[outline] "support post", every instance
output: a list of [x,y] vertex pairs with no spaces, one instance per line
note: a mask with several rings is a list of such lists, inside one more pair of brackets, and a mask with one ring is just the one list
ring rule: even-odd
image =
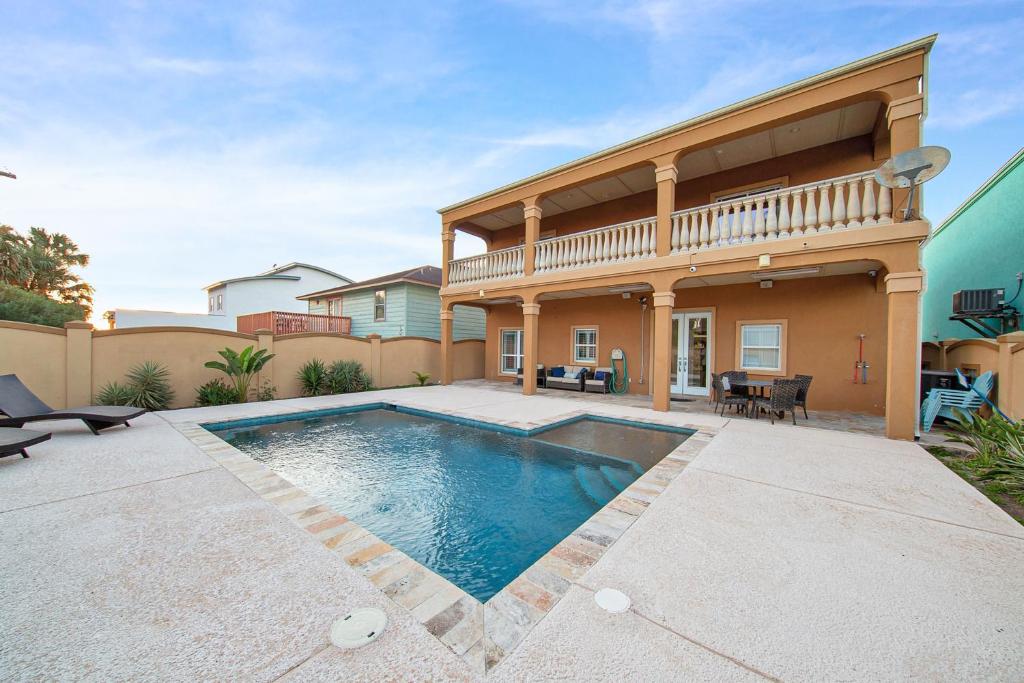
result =
[[71,321],[64,324],[66,335],[66,373],[65,382],[66,394],[64,407],[69,408],[91,405],[92,401],[92,356],[93,324],[83,321]]
[[1014,405],[1013,401],[1016,379],[1024,381],[1024,378],[1015,378],[1013,372],[1013,348],[1019,344],[1024,344],[1024,331],[1020,331],[997,336],[999,356],[998,354],[997,377],[998,393],[997,404],[1002,411],[1015,419],[1024,419],[1024,405]]
[[893,439],[914,440],[918,421],[919,398],[917,384],[920,371],[920,347],[918,321],[923,274],[920,270],[911,272],[891,273],[885,277],[888,300],[888,312],[886,386],[886,436]]
[[534,274],[536,255],[535,243],[539,240],[542,211],[539,196],[524,201],[524,208],[525,232],[523,270],[525,277]]
[[657,257],[668,256],[671,252],[671,216],[675,206],[675,188],[677,177],[677,169],[674,163],[669,165],[657,167],[655,172],[657,185],[657,218],[656,241],[656,253]]
[[[274,338],[272,330],[266,328],[262,328],[255,331],[257,338],[257,350],[267,350],[268,354],[274,354]],[[273,387],[277,386],[274,380],[274,361],[272,360],[263,366],[257,377],[257,384],[256,388],[257,394],[267,380]]]
[[454,359],[453,330],[454,312],[451,310],[441,310],[440,314],[441,324],[441,360],[442,374],[441,381],[443,385],[450,385],[454,380]]
[[535,303],[523,303],[523,310],[524,323],[523,344],[523,395],[536,395],[537,384],[536,379],[536,370],[538,362],[538,353],[539,333],[538,335],[540,305]]
[[[921,129],[924,100],[920,93],[906,97],[895,99],[889,103],[886,114],[890,143],[890,154],[893,156],[921,146]],[[893,221],[902,220],[902,211],[906,206],[909,189],[894,189],[892,199]],[[915,194],[915,208],[920,216],[921,197],[923,188],[919,187]]]
[[443,224],[441,233],[442,243],[442,288],[448,286],[450,273],[450,263],[453,259],[454,255],[454,245],[456,236],[452,224]]
[[374,333],[365,336],[370,344],[370,373],[371,383],[374,388],[380,388],[382,380],[381,367],[381,357],[382,353],[381,344],[381,335]]
[[653,296],[654,318],[652,372],[651,376],[653,400],[653,409],[657,411],[670,411],[670,376],[672,359],[669,358],[671,350],[671,327],[675,296],[673,291],[666,292],[655,292]]

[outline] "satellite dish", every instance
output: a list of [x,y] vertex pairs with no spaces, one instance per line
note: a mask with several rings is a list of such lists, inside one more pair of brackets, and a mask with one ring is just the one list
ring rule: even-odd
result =
[[881,185],[891,188],[911,188],[904,214],[904,220],[909,220],[914,214],[912,207],[917,186],[939,174],[948,165],[951,155],[949,150],[940,146],[924,146],[896,155],[888,160],[875,171],[875,178]]

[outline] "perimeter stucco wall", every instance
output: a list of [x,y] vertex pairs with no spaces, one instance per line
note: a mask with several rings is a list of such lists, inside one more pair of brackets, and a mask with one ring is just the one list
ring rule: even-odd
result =
[[[786,178],[786,186],[792,186],[873,169],[879,164],[874,158],[874,147],[869,135],[833,143],[692,179],[679,179],[675,189],[675,210],[703,205],[711,202],[711,194],[751,184]],[[555,230],[558,236],[655,215],[657,211],[657,194],[655,189],[575,210],[549,216],[541,216],[541,233]],[[525,235],[524,223],[493,232],[493,238],[488,247],[490,251],[518,245]]]
[[[69,330],[0,320],[0,374],[14,373],[38,396],[56,409],[86,403],[109,381],[122,381],[131,367],[150,359],[168,367],[175,398],[172,408],[193,406],[197,387],[212,379],[226,376],[203,366],[206,361],[221,359],[216,353],[227,346],[237,351],[249,346],[270,348],[275,356],[259,376],[259,382],[269,378],[277,389],[276,398],[290,398],[300,396],[300,386],[296,376],[301,365],[316,357],[328,364],[336,360],[354,360],[361,363],[378,387],[414,384],[413,370],[430,373],[435,382],[440,378],[440,343],[434,339],[408,338],[380,341],[334,334],[300,334],[275,337],[195,328],[160,327],[94,331],[87,328]],[[457,379],[481,378],[484,371],[484,341],[469,340],[455,343],[455,371]],[[69,353],[68,332],[75,332],[77,341]]]
[[[712,365],[714,373],[735,369],[737,320],[785,320],[787,324],[786,375],[807,374],[814,376],[808,407],[821,410],[848,410],[876,414],[884,414],[887,334],[887,296],[868,275],[859,275],[776,281],[772,289],[760,289],[758,283],[676,289],[675,313],[691,310],[713,310],[714,332]],[[571,363],[573,326],[599,327],[598,350],[599,366],[609,366],[610,349],[617,346],[626,352],[631,379],[630,393],[650,393],[652,311],[648,308],[644,331],[647,359],[644,384],[640,385],[640,309],[637,293],[627,300],[619,295],[542,301],[539,319],[539,362],[549,366]],[[500,329],[522,327],[521,309],[514,305],[494,306],[487,320],[486,378],[512,381],[515,377],[499,375]],[[866,334],[864,356],[870,366],[868,384],[853,384],[852,377],[858,350],[857,334]]]

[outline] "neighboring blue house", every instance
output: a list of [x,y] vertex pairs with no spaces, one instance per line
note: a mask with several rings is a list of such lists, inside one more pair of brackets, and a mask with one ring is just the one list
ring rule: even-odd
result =
[[922,341],[940,341],[952,338],[973,338],[979,336],[961,321],[951,321],[953,293],[959,290],[1005,288],[1005,300],[1021,312],[1024,295],[1019,295],[1020,283],[1018,273],[1024,272],[1024,149],[1021,149],[932,233],[923,244],[922,262],[926,275],[926,289],[922,301]]
[[[434,266],[422,266],[416,268],[338,287],[302,295],[297,298],[308,302],[308,313],[337,315],[351,318],[351,335],[364,336],[375,332],[383,337],[412,336],[440,339],[440,300],[441,270]],[[485,339],[485,312],[480,308],[455,305],[453,326],[455,339]]]

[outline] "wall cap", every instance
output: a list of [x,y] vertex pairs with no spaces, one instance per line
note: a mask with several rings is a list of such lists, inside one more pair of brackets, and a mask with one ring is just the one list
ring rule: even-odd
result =
[[375,333],[371,333],[371,334],[366,335],[366,339],[371,340],[379,340],[382,338],[380,334]]
[[61,327],[55,327],[17,321],[0,320],[0,329],[13,329],[38,332],[42,333],[66,336],[66,330]]
[[184,326],[144,326],[128,328],[118,328],[111,330],[94,330],[94,337],[116,336],[120,335],[159,332],[205,333],[207,333],[254,341],[258,340],[256,335],[249,334],[226,330],[211,328]]
[[64,329],[84,329],[93,330],[93,324],[86,321],[69,321],[64,323]]
[[255,329],[254,334],[258,336],[264,336],[273,335],[273,331],[267,328]]
[[1001,344],[1006,343],[1019,343],[1024,342],[1024,331],[1017,331],[997,336],[996,342]]

